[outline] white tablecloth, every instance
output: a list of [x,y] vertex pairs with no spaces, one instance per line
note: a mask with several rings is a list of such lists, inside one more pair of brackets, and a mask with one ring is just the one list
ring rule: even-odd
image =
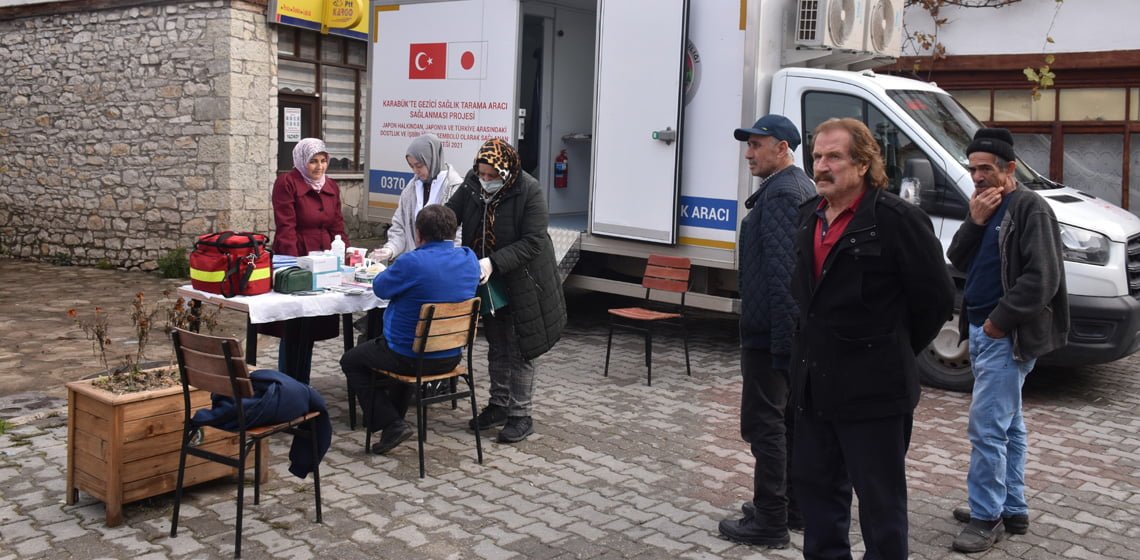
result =
[[371,292],[361,295],[348,295],[336,292],[329,292],[319,295],[299,296],[274,292],[253,296],[236,296],[228,299],[218,294],[203,292],[186,285],[177,289],[180,295],[213,304],[220,303],[223,307],[246,311],[251,323],[258,324],[290,319],[300,317],[315,317],[348,313],[386,307],[388,301],[379,299]]

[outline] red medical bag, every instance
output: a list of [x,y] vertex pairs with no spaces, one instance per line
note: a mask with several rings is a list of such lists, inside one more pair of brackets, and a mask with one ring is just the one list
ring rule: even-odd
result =
[[199,290],[231,297],[238,295],[255,295],[269,292],[272,288],[272,252],[267,248],[268,239],[265,235],[247,232],[224,231],[200,236],[196,242],[189,259],[192,287]]

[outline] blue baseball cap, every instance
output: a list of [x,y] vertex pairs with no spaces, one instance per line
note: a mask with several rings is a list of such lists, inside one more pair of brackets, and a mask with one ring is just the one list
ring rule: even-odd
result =
[[771,136],[779,140],[787,142],[791,150],[795,150],[801,143],[801,137],[794,123],[782,115],[770,114],[758,119],[751,128],[737,128],[734,132],[735,139],[742,142],[748,141],[751,135]]

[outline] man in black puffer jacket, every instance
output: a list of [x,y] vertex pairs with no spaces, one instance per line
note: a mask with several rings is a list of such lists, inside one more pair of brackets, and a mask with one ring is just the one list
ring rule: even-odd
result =
[[532,404],[535,371],[533,360],[547,351],[557,342],[566,323],[566,309],[552,242],[548,232],[548,209],[538,181],[521,169],[517,152],[502,139],[490,139],[480,148],[473,168],[447,204],[457,215],[462,232],[462,244],[473,249],[480,259],[481,283],[497,284],[490,294],[506,294],[505,306],[483,315],[483,332],[488,341],[490,400],[477,419],[480,430],[506,424],[497,440],[505,444],[521,441],[533,433]]
[[790,542],[788,528],[803,528],[798,513],[791,500],[786,482],[791,432],[790,415],[784,415],[788,399],[790,353],[796,306],[790,290],[790,280],[795,264],[794,236],[798,221],[798,206],[815,194],[814,184],[804,171],[794,165],[794,150],[800,145],[800,135],[792,121],[780,115],[768,115],[758,120],[752,128],[735,129],[734,138],[747,144],[745,155],[751,175],[764,178],[760,188],[745,201],[748,211],[740,226],[740,259],[739,282],[741,305],[740,323],[742,388],[741,405],[741,435],[750,445],[755,461],[753,498],[742,506],[744,518],[722,520],[719,525],[719,532],[730,540],[781,549]]

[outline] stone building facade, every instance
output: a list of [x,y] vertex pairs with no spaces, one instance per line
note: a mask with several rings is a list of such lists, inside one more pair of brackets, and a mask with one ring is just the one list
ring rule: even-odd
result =
[[[0,175],[6,184],[0,191],[0,252],[17,257],[67,261],[75,264],[154,269],[158,258],[172,250],[189,247],[197,235],[226,228],[270,233],[272,226],[270,191],[275,177],[277,141],[277,28],[267,22],[265,0],[106,1],[33,2],[0,8],[0,57],[4,70],[0,86]],[[362,194],[359,182],[339,180],[345,193],[346,217],[353,216]]]

